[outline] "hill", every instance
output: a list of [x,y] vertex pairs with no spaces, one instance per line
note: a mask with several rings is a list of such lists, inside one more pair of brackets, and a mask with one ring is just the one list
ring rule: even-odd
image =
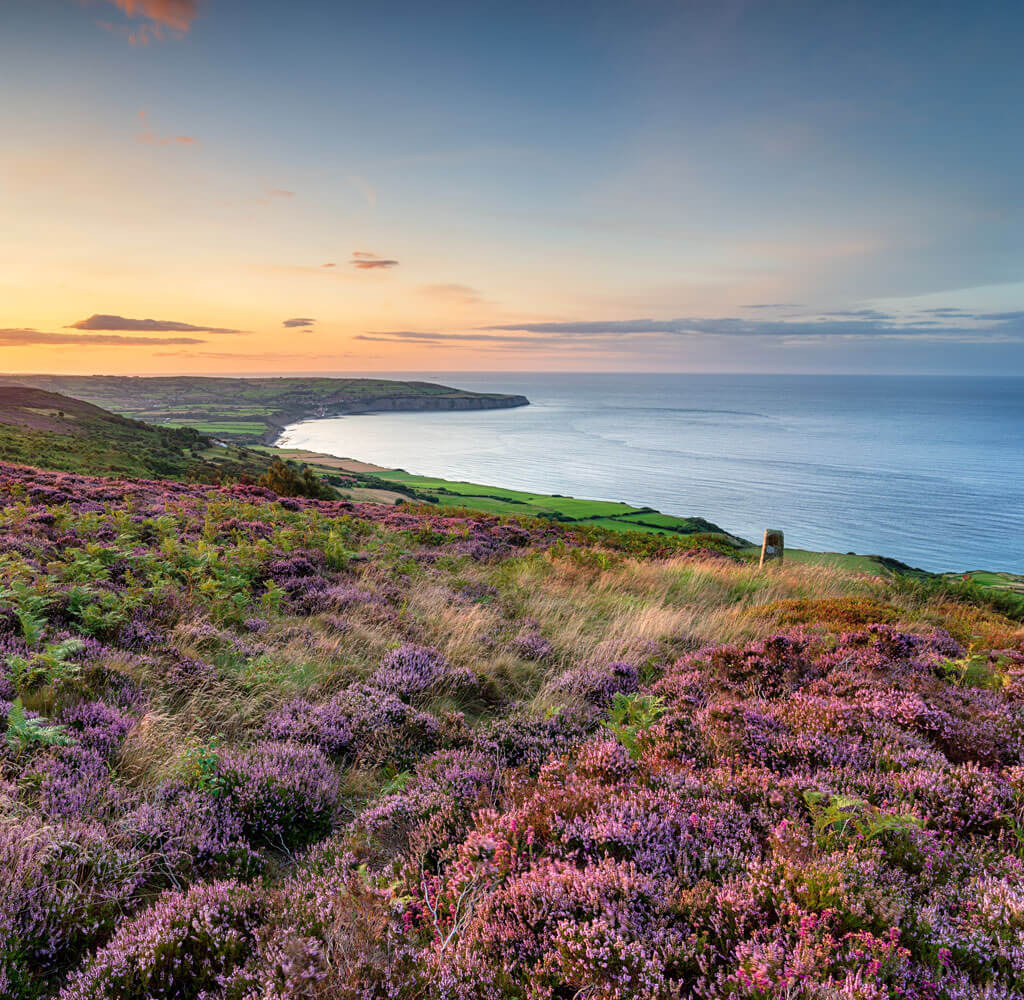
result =
[[7,461],[75,472],[120,476],[155,477],[208,482],[243,479],[254,480],[266,472],[269,462],[266,456],[245,448],[216,446],[209,437],[192,428],[158,427],[111,413],[91,403],[36,388],[0,385],[0,458]]
[[[0,872],[0,994],[26,1000],[282,997],[422,1000],[532,998],[763,1000],[785,997],[937,1000],[1009,998],[1024,991],[1019,894],[1024,872],[1024,628],[982,601],[945,587],[796,562],[761,569],[682,537],[582,532],[572,525],[453,510],[278,497],[260,487],[115,480],[0,465]],[[29,405],[24,421],[63,419]]]
[[476,393],[426,382],[355,378],[240,378],[183,376],[163,377],[19,375],[6,377],[10,382],[63,394],[94,403],[110,411],[152,423],[189,427],[226,441],[272,444],[286,425],[309,418],[390,410],[492,409],[528,405],[524,396],[489,393]]

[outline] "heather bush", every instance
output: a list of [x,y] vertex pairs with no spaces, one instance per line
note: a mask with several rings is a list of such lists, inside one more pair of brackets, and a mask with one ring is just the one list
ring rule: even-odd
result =
[[0,899],[0,983],[6,978],[12,996],[34,997],[48,992],[46,985],[68,968],[80,954],[110,933],[124,914],[129,911],[148,876],[147,862],[138,852],[111,839],[102,827],[94,823],[66,822],[47,823],[36,817],[20,817],[6,808],[0,819],[0,866],[5,882]]
[[240,819],[246,837],[256,843],[287,851],[302,847],[324,837],[334,825],[340,796],[340,787],[337,774],[325,755],[316,747],[298,743],[265,741],[248,750],[222,754],[218,761],[218,773],[223,785],[223,793],[232,810]]
[[438,748],[442,739],[441,724],[438,718],[407,703],[394,694],[370,685],[354,684],[339,692],[334,701],[338,711],[347,716],[353,735],[352,743],[357,762],[369,766],[388,764],[403,766]]
[[135,722],[134,718],[116,706],[97,701],[79,704],[66,709],[60,714],[60,719],[76,742],[94,751],[105,759],[113,758],[118,752],[126,736]]
[[640,680],[637,668],[634,664],[624,661],[617,661],[605,665],[588,664],[570,669],[556,676],[547,688],[548,697],[555,701],[580,701],[603,708],[618,694],[633,694],[637,689]]
[[247,878],[260,872],[264,860],[248,841],[243,818],[233,810],[227,798],[203,789],[175,783],[161,787],[150,800],[140,805],[124,819],[132,840],[141,852],[152,859],[153,879],[168,885],[179,886],[201,879],[220,878]]
[[553,653],[553,647],[550,641],[537,630],[529,630],[521,633],[514,639],[512,645],[518,655],[525,659],[541,662],[549,659]]
[[83,743],[73,743],[67,746],[59,747],[27,769],[26,773],[38,787],[38,806],[42,814],[50,819],[108,819],[124,811],[131,801],[130,793],[114,781],[109,763],[100,751]]
[[264,918],[264,902],[256,891],[233,882],[217,882],[193,887],[185,892],[168,894],[143,913],[122,925],[112,939],[88,960],[60,994],[60,1000],[155,1000],[160,997],[192,1000],[216,991],[220,982],[248,957],[255,945],[256,934]]
[[321,704],[314,704],[305,699],[296,699],[284,705],[267,720],[266,730],[269,739],[279,741],[291,741],[311,744],[318,747],[328,756],[336,756],[344,753],[350,746],[353,740],[353,733],[350,719],[344,708],[335,700]]
[[482,755],[463,750],[444,750],[423,759],[400,791],[385,795],[366,809],[359,818],[358,826],[378,848],[383,847],[389,856],[406,849],[410,838],[415,838],[417,855],[423,863],[430,863],[436,853],[461,839],[467,831],[472,815],[476,810],[492,804],[498,779],[493,762]]
[[349,852],[330,842],[312,850],[301,866],[270,899],[273,919],[261,937],[260,950],[238,976],[239,993],[227,989],[228,996],[264,997],[286,1000],[295,997],[311,997],[335,1000],[364,1000],[371,997],[432,996],[427,973],[405,898],[393,878],[383,874],[373,874]]
[[489,720],[474,732],[473,747],[493,760],[499,769],[520,768],[536,773],[544,762],[554,753],[563,752],[584,739],[596,724],[593,712],[567,708],[550,715],[541,716],[519,708],[498,719]]
[[453,667],[440,652],[432,648],[410,644],[404,644],[385,655],[380,667],[370,678],[371,684],[406,700],[419,698],[429,694],[451,693],[456,694],[471,691],[476,687],[476,679],[472,672],[464,668]]

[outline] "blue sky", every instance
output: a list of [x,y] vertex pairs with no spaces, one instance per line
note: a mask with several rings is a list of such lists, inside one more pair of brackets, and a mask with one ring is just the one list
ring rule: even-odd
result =
[[9,0],[0,11],[0,64],[3,77],[0,226],[0,369],[233,371],[443,369],[1023,372],[1024,282],[1024,133],[1019,124],[1024,95],[1024,6],[1006,3],[715,2],[390,3],[236,0]]

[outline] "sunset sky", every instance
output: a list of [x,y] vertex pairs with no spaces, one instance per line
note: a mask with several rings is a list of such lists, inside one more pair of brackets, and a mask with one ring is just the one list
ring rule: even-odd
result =
[[1024,5],[1006,1],[584,0],[360,3],[325,0],[0,0],[0,370],[9,372],[212,373],[509,370],[935,372],[1024,374]]

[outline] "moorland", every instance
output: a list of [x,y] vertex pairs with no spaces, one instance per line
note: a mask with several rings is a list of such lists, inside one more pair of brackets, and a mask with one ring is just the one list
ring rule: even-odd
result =
[[[347,998],[821,1000],[1007,1000],[1024,992],[1024,613],[1011,592],[898,568],[793,559],[759,568],[741,544],[697,520],[689,533],[627,530],[466,506],[485,498],[464,484],[367,479],[328,464],[266,466],[286,456],[108,416],[49,396],[8,398],[5,447],[26,449],[0,466],[0,996],[30,1000]],[[437,494],[381,504],[341,496],[384,484]],[[192,475],[226,451],[265,481],[223,467],[206,483]],[[143,466],[117,474],[115,440]],[[75,467],[76,443],[100,477]],[[591,520],[631,516],[602,509]]]

